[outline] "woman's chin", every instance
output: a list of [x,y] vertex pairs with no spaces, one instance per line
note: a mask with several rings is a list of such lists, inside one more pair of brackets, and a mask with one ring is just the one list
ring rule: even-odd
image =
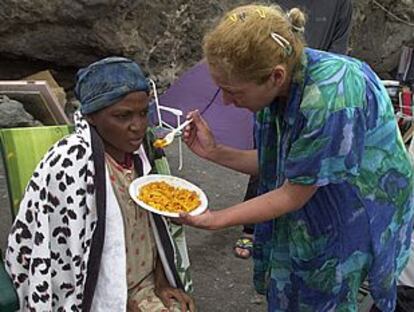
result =
[[131,146],[132,151],[134,151],[138,149],[142,144],[143,140],[141,139],[137,140],[130,140],[129,143],[130,148]]

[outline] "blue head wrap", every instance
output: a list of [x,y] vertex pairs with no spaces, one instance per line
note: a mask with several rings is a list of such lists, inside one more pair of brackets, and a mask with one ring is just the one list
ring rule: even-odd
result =
[[81,113],[85,115],[98,111],[119,101],[131,92],[140,91],[149,92],[149,84],[138,64],[129,59],[121,57],[108,57],[92,64],[78,71],[76,77],[75,95],[81,104]]

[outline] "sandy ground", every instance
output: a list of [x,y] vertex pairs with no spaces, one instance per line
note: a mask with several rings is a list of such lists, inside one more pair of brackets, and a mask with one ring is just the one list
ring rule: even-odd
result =
[[[191,263],[194,286],[194,295],[199,312],[247,312],[253,311],[262,312],[266,310],[266,305],[261,297],[256,295],[252,287],[252,265],[251,260],[244,260],[233,257],[232,247],[240,232],[240,228],[233,228],[221,231],[210,232],[188,228],[187,237]],[[166,151],[168,156],[173,174],[185,178],[201,187],[206,193],[209,199],[211,209],[221,209],[238,202],[243,198],[247,182],[247,177],[202,160],[195,156],[184,147],[183,151],[184,157],[184,166],[182,171],[178,171],[178,147],[176,143]],[[0,248],[4,249],[11,222],[3,168],[0,164]]]

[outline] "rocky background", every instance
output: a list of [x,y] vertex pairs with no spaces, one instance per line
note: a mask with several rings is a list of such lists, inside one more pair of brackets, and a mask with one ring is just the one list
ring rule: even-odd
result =
[[414,0],[353,0],[353,26],[351,38],[351,47],[353,55],[368,62],[383,79],[395,78],[394,72],[397,68],[402,45],[414,47]]
[[[13,0],[2,0],[0,6],[0,58],[11,64],[18,60],[18,67],[24,66],[37,68],[44,66],[55,68],[60,72],[83,66],[105,56],[114,55],[123,55],[136,59],[160,85],[166,86],[184,70],[201,58],[200,42],[203,34],[214,18],[229,7],[243,2],[234,0],[218,1],[194,0],[186,1],[156,0],[152,1],[138,0],[33,0],[29,1]],[[17,69],[0,66],[0,79],[20,74]]]
[[[0,4],[0,79],[13,78],[45,68],[54,68],[59,82],[69,89],[73,80],[72,74],[78,67],[83,66],[99,58],[110,55],[124,55],[135,59],[164,87],[173,81],[183,71],[201,58],[200,42],[203,34],[217,16],[230,7],[250,1],[224,0],[218,1],[210,0],[52,0],[2,0]],[[389,77],[397,65],[402,45],[414,45],[414,0],[354,0],[354,25],[351,40],[352,54],[365,60],[373,66],[382,77]]]

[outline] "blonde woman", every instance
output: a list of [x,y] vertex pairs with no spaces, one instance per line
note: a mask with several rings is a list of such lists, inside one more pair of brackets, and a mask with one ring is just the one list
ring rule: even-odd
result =
[[[316,1],[302,0],[277,0],[276,3],[285,9],[298,7],[303,8],[308,17],[304,31],[307,46],[311,48],[342,54],[347,54],[349,37],[351,29],[352,9],[352,5],[351,0],[320,0]],[[243,224],[242,234],[233,248],[235,256],[244,259],[248,259],[252,253],[252,245],[254,230],[254,224]],[[258,181],[257,177],[252,176],[249,180],[244,200],[250,199],[256,196],[257,192]]]
[[302,37],[305,20],[303,13],[296,8],[285,14],[278,6],[249,5],[239,7],[227,13],[218,24],[204,39],[204,52],[212,77],[222,90],[224,103],[246,108],[256,113],[256,134],[257,150],[243,151],[217,144],[206,123],[196,111],[189,114],[195,121],[185,130],[185,140],[190,149],[199,156],[222,165],[247,174],[259,176],[259,196],[226,209],[207,212],[195,217],[183,214],[180,221],[197,227],[211,230],[249,223],[256,223],[253,257],[255,266],[254,279],[256,290],[267,295],[268,311],[356,311],[358,288],[367,277],[376,306],[380,311],[393,311],[395,306],[397,277],[407,261],[413,218],[413,174],[410,162],[395,121],[390,100],[379,79],[367,64],[352,58],[306,48]]

